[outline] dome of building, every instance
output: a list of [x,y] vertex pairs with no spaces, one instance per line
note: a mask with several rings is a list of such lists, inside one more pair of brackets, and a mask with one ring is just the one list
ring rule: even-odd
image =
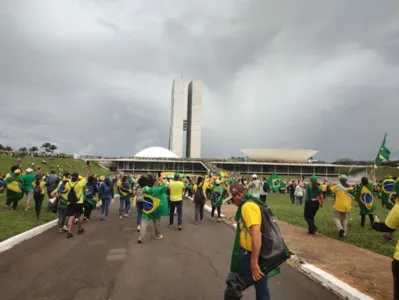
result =
[[146,158],[179,158],[175,153],[165,148],[161,147],[150,147],[138,152],[135,156],[135,157]]

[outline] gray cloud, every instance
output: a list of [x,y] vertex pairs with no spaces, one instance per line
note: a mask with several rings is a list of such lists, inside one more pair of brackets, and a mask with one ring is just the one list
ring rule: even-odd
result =
[[319,159],[332,160],[342,157],[373,159],[384,133],[388,132],[388,144],[396,154],[399,148],[399,134],[395,112],[399,107],[396,97],[399,91],[399,5],[397,1],[310,1],[220,0],[215,3],[210,1],[138,1],[81,1],[75,0],[30,2],[5,0],[0,5],[0,93],[0,143],[16,146],[39,145],[46,141],[56,142],[62,152],[90,151],[110,155],[131,155],[145,147],[157,145],[167,147],[170,115],[170,91],[173,78],[182,75],[188,79],[201,79],[205,82],[203,137],[204,156],[221,157],[239,154],[241,148],[269,147],[312,148],[319,149]]

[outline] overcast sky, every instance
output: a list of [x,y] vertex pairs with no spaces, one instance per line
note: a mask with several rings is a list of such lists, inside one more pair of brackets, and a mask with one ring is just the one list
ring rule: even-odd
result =
[[17,147],[39,145],[48,141],[56,143],[63,153],[86,152],[109,155],[133,155],[147,146],[168,146],[172,78],[182,76],[186,79],[200,79],[204,80],[203,157],[223,157],[240,154],[239,148],[307,148],[320,150],[316,158],[330,161],[339,158],[374,159],[384,133],[388,132],[388,147],[399,157],[399,1],[335,0],[327,1],[205,0],[0,0],[0,143]]

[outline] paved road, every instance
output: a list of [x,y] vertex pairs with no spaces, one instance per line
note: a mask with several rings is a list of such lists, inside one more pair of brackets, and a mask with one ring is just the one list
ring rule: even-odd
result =
[[[136,244],[138,234],[134,229],[134,219],[119,219],[116,214],[116,207],[113,207],[113,214],[108,221],[99,221],[98,212],[94,213],[93,220],[87,225],[85,234],[68,239],[53,229],[0,254],[0,290],[1,300],[41,300],[45,299],[64,300],[194,300],[223,300],[224,283],[228,270],[234,235],[233,229],[224,224],[207,221],[197,226],[192,223],[193,205],[188,201],[184,202],[184,231],[179,231],[174,228],[168,228],[166,217],[162,222],[163,240],[155,240],[150,236],[143,245]],[[272,279],[269,283],[273,300],[305,299],[310,300],[335,300],[339,298],[285,264],[280,275]],[[253,287],[247,291],[244,299],[254,299]]]

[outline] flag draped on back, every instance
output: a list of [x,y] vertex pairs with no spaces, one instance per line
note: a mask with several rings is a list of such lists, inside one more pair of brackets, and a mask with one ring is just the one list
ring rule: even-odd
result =
[[365,207],[369,210],[371,210],[373,206],[373,200],[374,200],[372,192],[367,186],[362,186],[361,190],[360,191],[360,195],[359,199],[361,203],[363,203]]
[[167,189],[165,184],[162,185],[149,188],[147,186],[143,191],[143,218],[150,219],[158,219],[162,216],[168,216],[168,203],[166,195]]
[[380,165],[382,162],[387,161],[390,159],[390,154],[391,154],[390,150],[386,147],[386,140],[387,134],[385,134],[383,141],[380,148],[377,156],[375,160],[375,165]]
[[268,181],[267,181],[271,189],[273,189],[275,191],[279,191],[281,189],[286,187],[285,183],[282,181],[276,173],[275,173],[269,177]]

